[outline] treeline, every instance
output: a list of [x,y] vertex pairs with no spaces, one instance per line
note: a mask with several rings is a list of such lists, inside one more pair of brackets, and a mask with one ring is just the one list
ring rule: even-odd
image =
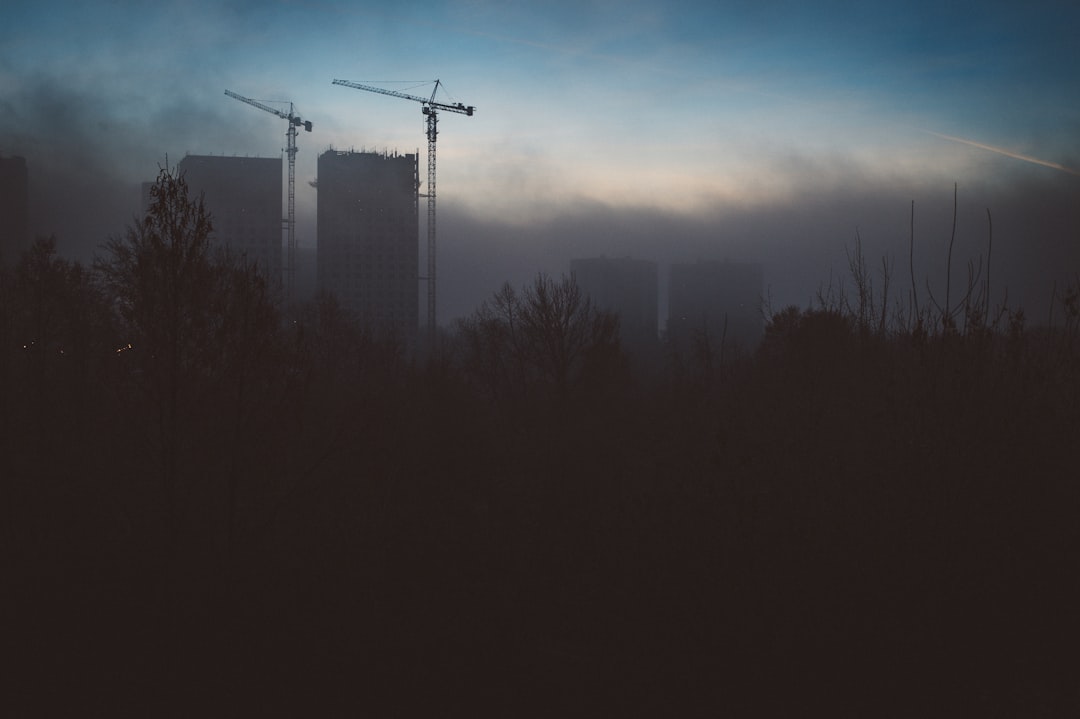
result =
[[1063,716],[1079,710],[1075,554],[1080,544],[1076,443],[1080,433],[1080,295],[1076,286],[1057,293],[1060,323],[1029,330],[1019,310],[989,307],[989,291],[973,279],[955,299],[920,297],[915,283],[904,310],[878,299],[857,247],[852,259],[852,293],[824,292],[813,307],[772,312],[762,344],[752,352],[720,346],[706,333],[646,366],[620,346],[616,318],[594,307],[571,279],[542,277],[521,290],[506,285],[444,337],[442,350],[419,362],[400,339],[363,330],[328,296],[286,312],[255,268],[212,247],[212,219],[178,176],[165,169],[154,186],[151,210],[86,268],[60,258],[46,239],[0,277],[0,459],[9,656],[12,715],[606,716],[613,715]]

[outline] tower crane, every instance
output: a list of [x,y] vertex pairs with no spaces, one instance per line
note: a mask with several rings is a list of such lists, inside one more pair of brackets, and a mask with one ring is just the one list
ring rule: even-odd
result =
[[434,348],[436,333],[436,147],[438,111],[447,111],[472,116],[476,108],[459,103],[449,104],[434,101],[441,81],[435,79],[435,86],[430,97],[422,97],[345,80],[333,79],[333,84],[409,100],[421,103],[423,113],[426,117],[426,132],[428,143],[427,236],[427,281],[428,337],[429,347]]
[[289,125],[286,134],[287,140],[288,172],[288,214],[285,220],[287,232],[287,248],[286,279],[285,286],[287,300],[294,299],[296,241],[295,230],[295,157],[297,152],[296,139],[298,127],[303,126],[306,132],[312,131],[312,122],[302,120],[294,111],[293,103],[289,102],[289,112],[285,112],[225,89],[226,95],[287,120]]

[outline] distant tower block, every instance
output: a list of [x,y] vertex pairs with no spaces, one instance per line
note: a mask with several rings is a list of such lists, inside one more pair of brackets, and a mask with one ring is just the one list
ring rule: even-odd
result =
[[283,265],[281,235],[281,208],[282,162],[281,158],[265,158],[188,155],[179,162],[178,169],[183,174],[193,198],[202,194],[212,218],[214,240],[227,248],[235,255],[256,266],[276,289],[281,281]]
[[418,297],[419,227],[417,190],[418,154],[329,151],[318,157],[317,264],[317,284],[319,289],[335,295],[342,306],[368,328],[380,333],[389,333],[411,345],[415,342],[419,319]]
[[620,339],[624,347],[631,350],[651,348],[658,340],[658,275],[657,264],[652,261],[623,258],[601,258],[573,259],[569,265],[578,285],[589,296],[595,307],[617,314],[620,324]]
[[29,193],[28,170],[24,157],[0,157],[0,264],[14,266],[29,246],[29,223],[28,219]]
[[761,310],[763,286],[763,272],[761,264],[734,262],[724,260],[672,265],[670,271],[668,333],[669,341],[678,348],[688,351],[696,337],[707,337],[714,348],[719,348],[722,340],[725,348],[736,348],[742,351],[753,351],[762,338],[764,325]]

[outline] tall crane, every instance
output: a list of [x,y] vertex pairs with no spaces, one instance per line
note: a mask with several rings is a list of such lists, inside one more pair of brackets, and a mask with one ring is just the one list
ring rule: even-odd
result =
[[309,133],[312,129],[312,122],[302,120],[294,111],[293,103],[289,102],[289,112],[285,112],[225,89],[226,95],[287,120],[289,125],[286,134],[287,140],[288,172],[288,213],[285,221],[287,232],[287,259],[285,271],[286,277],[285,287],[287,299],[291,301],[294,297],[296,248],[295,225],[295,165],[297,128],[301,126]]
[[422,97],[345,80],[333,79],[333,84],[414,101],[422,104],[422,111],[426,118],[426,132],[428,143],[427,236],[427,295],[428,338],[429,348],[434,349],[436,334],[436,147],[438,111],[446,111],[472,116],[476,108],[459,103],[449,104],[436,102],[435,97],[440,84],[439,79],[435,80],[435,86],[430,97]]

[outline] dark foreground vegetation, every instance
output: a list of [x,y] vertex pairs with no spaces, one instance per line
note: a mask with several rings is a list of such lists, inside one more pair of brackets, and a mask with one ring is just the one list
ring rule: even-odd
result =
[[210,249],[208,217],[167,170],[157,181],[151,214],[106,246],[92,270],[60,259],[46,240],[0,277],[0,471],[6,716],[920,716],[1075,716],[1080,712],[1079,585],[1080,298],[1076,287],[1057,292],[1058,320],[1052,329],[1028,329],[1019,310],[990,309],[985,285],[972,279],[958,302],[910,291],[903,312],[879,300],[856,247],[850,294],[824,292],[814,308],[777,311],[754,354],[714,350],[707,338],[647,371],[620,351],[614,319],[592,309],[570,281],[542,278],[520,293],[506,287],[445,339],[445,350],[420,363],[392,339],[363,332],[328,297],[284,315],[257,273]]

